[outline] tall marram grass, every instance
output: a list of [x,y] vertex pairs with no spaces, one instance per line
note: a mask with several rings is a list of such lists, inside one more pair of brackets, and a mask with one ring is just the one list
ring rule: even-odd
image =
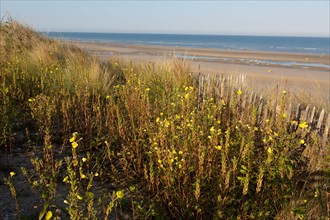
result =
[[[265,124],[257,124],[258,108],[248,104],[242,110],[238,104],[240,97],[247,91],[237,88],[232,94],[232,100],[209,97],[200,100],[198,82],[185,63],[174,59],[160,66],[148,62],[135,65],[114,60],[102,62],[78,49],[41,36],[14,21],[1,23],[0,97],[1,149],[10,154],[18,146],[25,146],[27,151],[35,149],[37,157],[31,159],[32,169],[21,168],[23,173],[41,201],[40,217],[62,219],[103,219],[128,216],[135,219],[291,219],[315,218],[324,219],[329,218],[329,180],[322,175],[317,181],[312,174],[329,172],[329,146],[323,146],[319,136],[309,131],[307,123],[299,122],[294,131],[286,122],[287,90],[282,93],[280,113],[276,115],[276,121],[267,119]],[[66,197],[60,202],[57,198],[59,189],[64,189]],[[17,141],[17,134],[24,134],[20,142]],[[15,175],[5,180],[15,181]]]

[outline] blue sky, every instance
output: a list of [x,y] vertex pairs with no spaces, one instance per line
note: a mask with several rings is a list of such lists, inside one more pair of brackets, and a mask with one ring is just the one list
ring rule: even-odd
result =
[[172,1],[85,1],[58,1],[0,0],[1,12],[1,17],[10,14],[14,19],[31,26],[39,31],[66,31],[89,32],[160,33],[203,34],[261,35],[306,36],[329,36],[330,32],[329,0],[318,1],[314,0],[306,1],[271,1],[267,0],[261,1]]

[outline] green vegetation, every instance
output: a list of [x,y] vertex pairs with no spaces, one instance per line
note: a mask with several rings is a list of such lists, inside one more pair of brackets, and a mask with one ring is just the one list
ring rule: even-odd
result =
[[[38,212],[40,219],[104,219],[128,216],[135,219],[246,219],[329,219],[329,145],[322,143],[321,136],[309,129],[309,124],[304,121],[287,121],[287,91],[279,92],[281,97],[277,113],[262,123],[258,123],[258,106],[246,103],[243,109],[240,102],[243,95],[247,94],[247,90],[231,85],[232,90],[231,97],[216,97],[216,85],[212,80],[208,93],[200,98],[198,77],[191,74],[183,61],[173,60],[163,65],[122,63],[116,60],[102,62],[78,49],[43,37],[15,22],[1,22],[0,61],[0,151],[8,157],[19,147],[26,152],[34,152],[29,167],[24,167],[20,170],[12,170],[10,166],[0,168],[7,176],[3,181],[12,195],[12,202],[17,210],[18,216],[23,216],[19,202],[19,193],[15,188],[15,177],[23,175],[40,202]],[[1,157],[1,164],[11,164]]]

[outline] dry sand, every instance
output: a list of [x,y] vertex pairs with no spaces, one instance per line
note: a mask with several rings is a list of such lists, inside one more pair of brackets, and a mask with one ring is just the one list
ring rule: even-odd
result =
[[[330,60],[329,55],[299,54],[275,52],[226,50],[214,49],[204,49],[175,47],[136,45],[119,44],[111,43],[95,42],[67,41],[66,43],[73,44],[92,54],[96,55],[102,59],[108,59],[117,58],[134,62],[163,62],[164,60],[169,59],[175,54],[179,54],[187,56],[186,61],[190,63],[191,71],[196,72],[198,71],[213,74],[246,74],[247,77],[252,78],[255,84],[262,86],[271,86],[276,84],[280,84],[289,87],[301,89],[308,93],[323,94],[327,100],[330,96],[330,69],[323,67],[314,67],[286,66],[275,64],[269,64],[253,62],[251,63],[246,63],[246,60],[269,60],[277,62],[290,62],[313,63],[330,65]],[[210,57],[210,59],[206,59],[203,57]]]

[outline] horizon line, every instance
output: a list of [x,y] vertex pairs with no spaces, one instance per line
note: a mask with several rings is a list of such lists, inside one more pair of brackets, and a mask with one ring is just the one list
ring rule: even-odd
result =
[[300,34],[295,35],[281,34],[277,35],[263,34],[233,34],[203,33],[168,33],[160,32],[162,33],[152,32],[117,32],[97,31],[38,31],[36,32],[43,33],[87,33],[108,34],[139,34],[144,35],[142,34],[159,35],[190,35],[211,36],[241,36],[262,37],[305,37],[326,38],[330,38],[330,34],[326,36],[327,35],[298,35]]

